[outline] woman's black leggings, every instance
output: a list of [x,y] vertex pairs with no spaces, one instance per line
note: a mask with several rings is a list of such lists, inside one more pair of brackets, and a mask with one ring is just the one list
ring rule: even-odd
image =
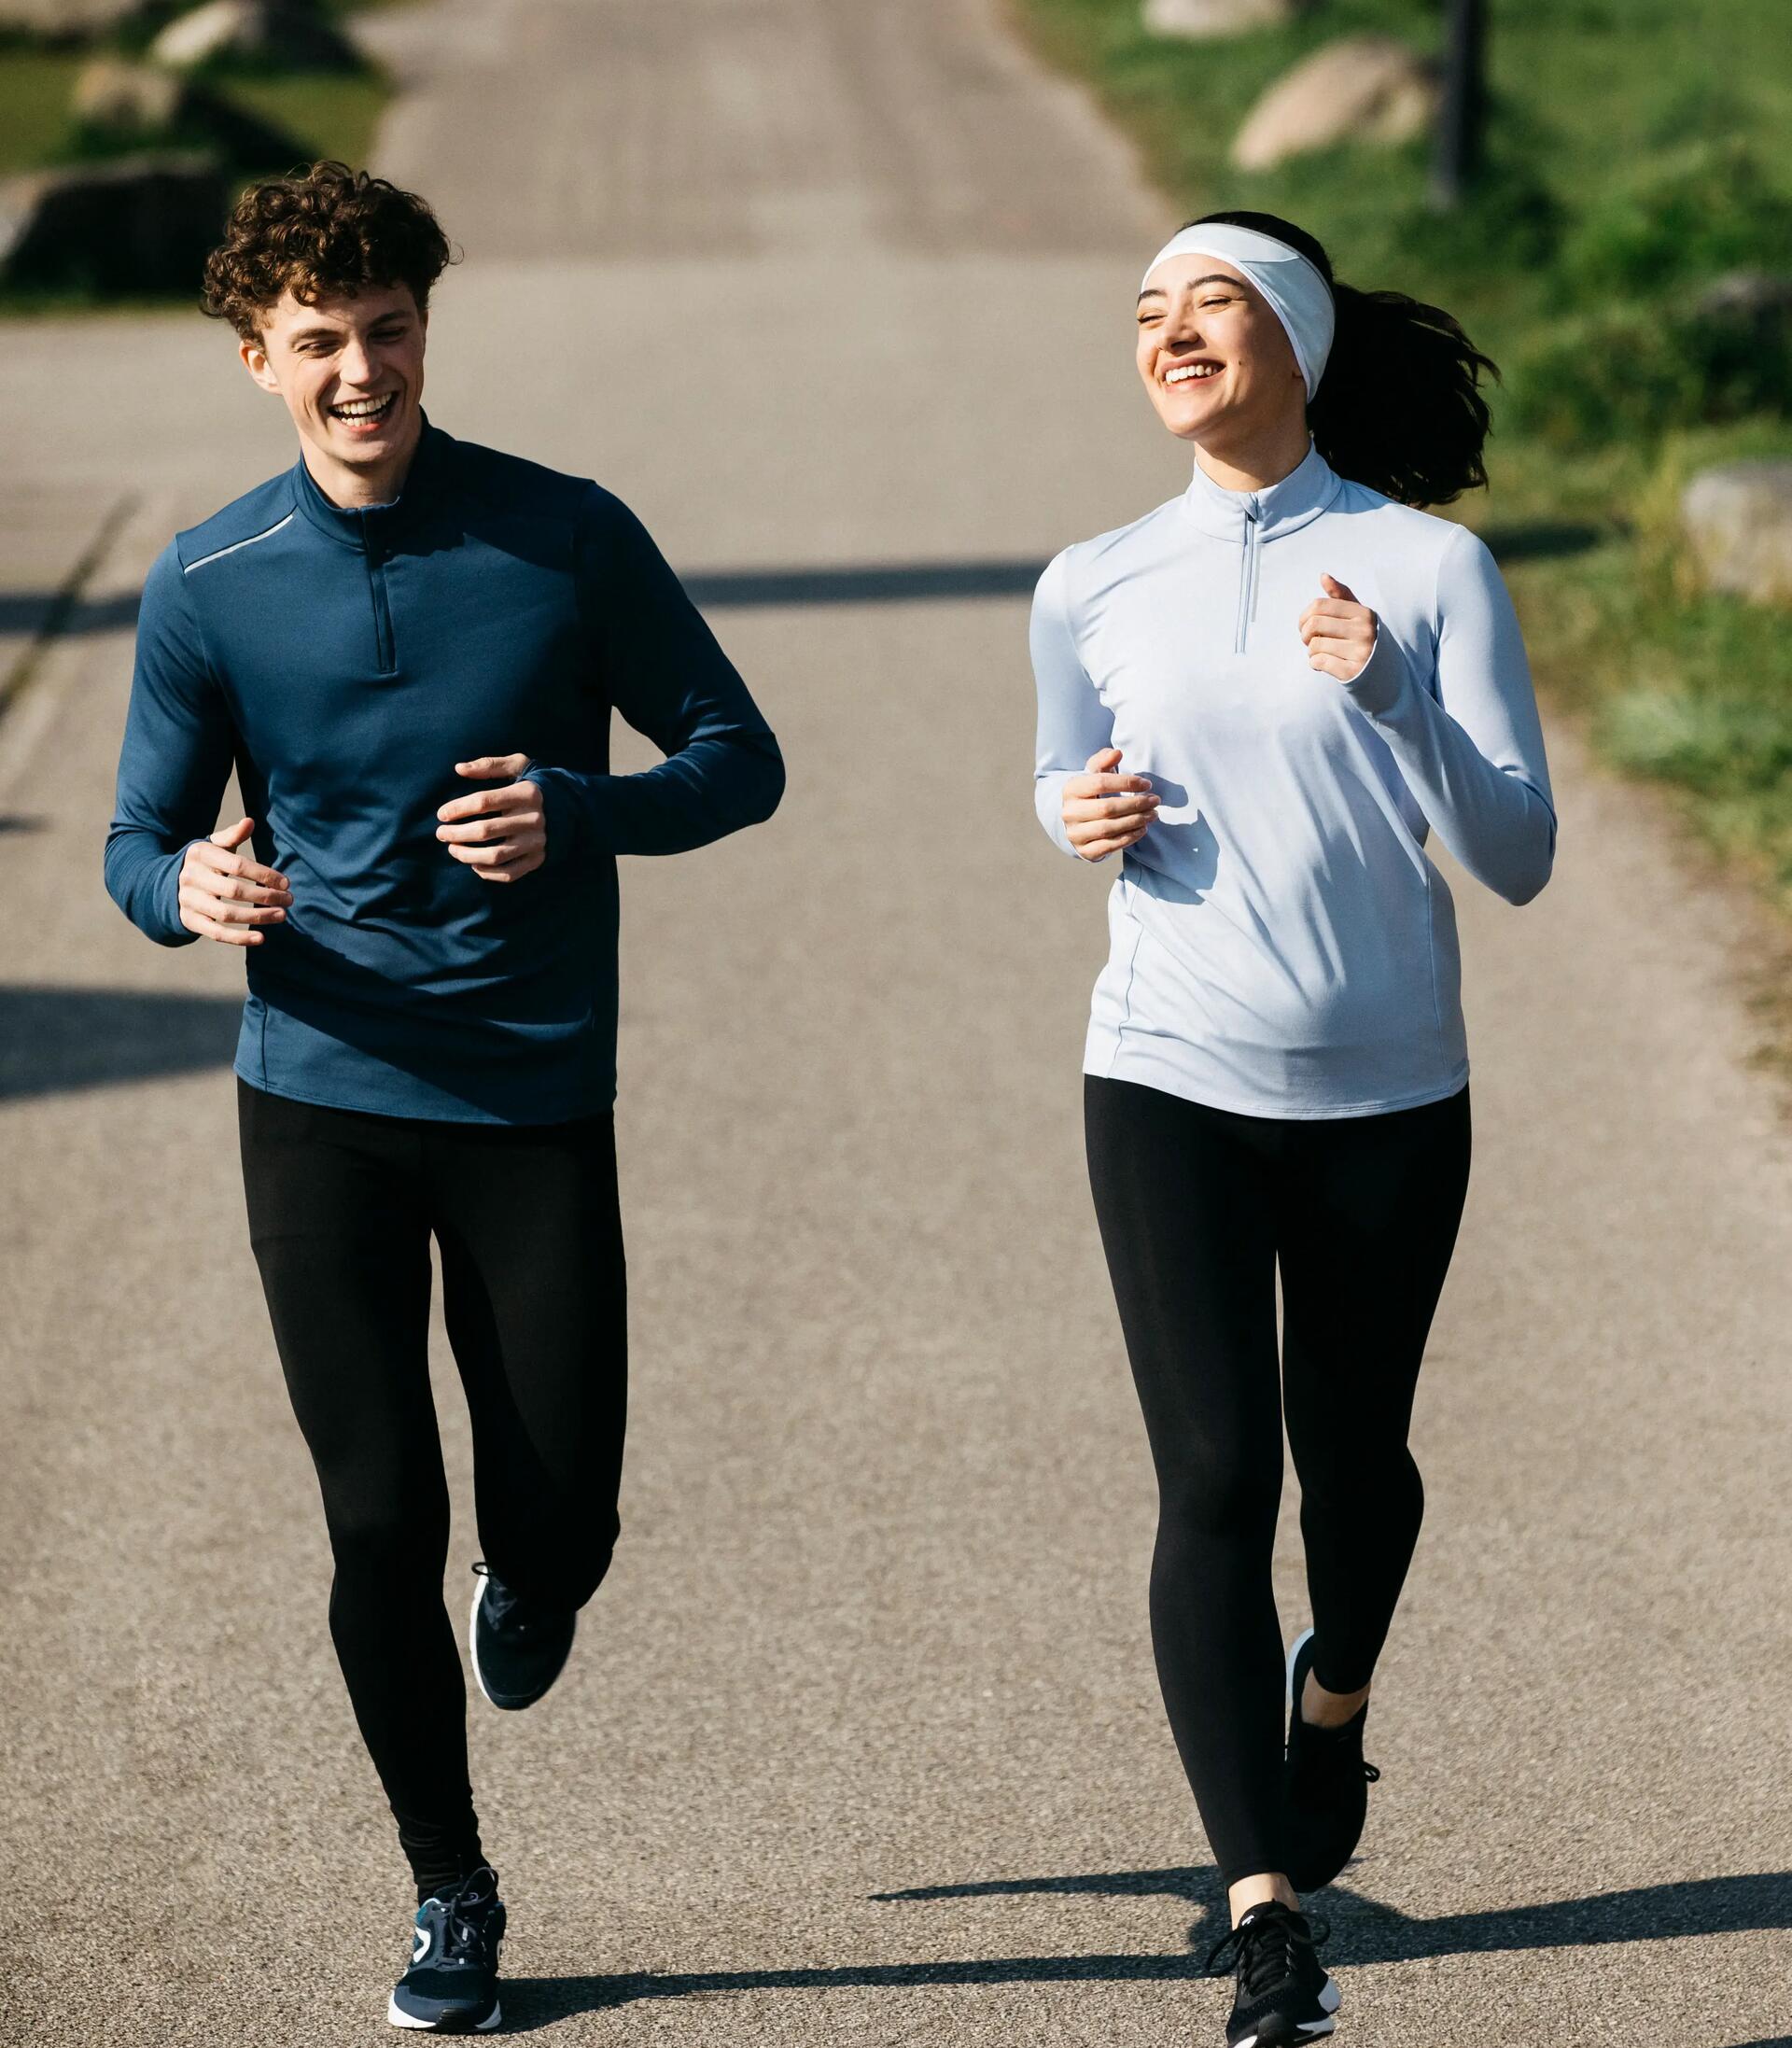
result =
[[[1339,1693],[1366,1687],[1388,1631],[1422,1518],[1422,1485],[1407,1442],[1418,1371],[1464,1206],[1472,1144],[1468,1090],[1416,1107],[1354,1117],[1295,1121],[1219,1110],[1130,1082],[1085,1076],[1085,1133],[1094,1201],[1160,1488],[1160,1517],[1149,1594],[1154,1645],[1168,1715],[1224,1882],[1284,1869],[1281,1811],[1284,1663],[1270,1564],[1282,1477],[1282,1413],[1298,1479],[1318,1683]],[[1274,1284],[1279,1262],[1284,1310],[1278,1372]]]
[[615,1540],[625,1405],[624,1270],[611,1115],[546,1126],[492,1126],[384,1116],[293,1101],[239,1083],[239,1123],[250,1230],[292,1405],[316,1469],[335,1562],[329,1625],[358,1724],[395,1815],[422,1897],[476,1866],[482,1858],[468,1771],[464,1689],[456,1633],[442,1602],[450,1508],[427,1365],[432,1234],[440,1247],[447,1331],[469,1409],[480,1549],[496,1575],[529,1601],[556,1610],[582,1606],[606,1575]]

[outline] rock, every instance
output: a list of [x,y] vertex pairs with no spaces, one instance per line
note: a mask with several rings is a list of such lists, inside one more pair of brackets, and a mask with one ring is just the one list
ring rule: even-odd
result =
[[1289,22],[1307,11],[1314,0],[1144,0],[1143,25],[1147,32],[1163,36],[1199,39],[1221,37]]
[[289,0],[208,0],[206,4],[175,19],[155,37],[148,53],[157,62],[183,71],[219,58],[245,59],[301,68],[345,70],[357,68],[361,61],[355,48],[328,20]]
[[111,138],[161,138],[176,127],[192,94],[186,81],[168,72],[111,58],[98,58],[86,64],[77,77],[70,108],[78,125]]
[[1757,458],[1723,464],[1696,473],[1682,494],[1681,515],[1691,551],[1706,585],[1764,603],[1792,604],[1792,458]]
[[1265,91],[1247,116],[1231,147],[1231,161],[1241,169],[1263,169],[1295,154],[1329,147],[1347,140],[1365,139],[1385,144],[1403,142],[1424,132],[1434,120],[1439,91],[1436,64],[1393,37],[1364,35],[1333,40],[1293,67]]
[[1715,279],[1695,303],[1694,318],[1723,321],[1749,329],[1765,337],[1792,329],[1792,276],[1761,271],[1737,270]]
[[105,292],[159,292],[197,287],[205,255],[221,238],[229,205],[229,187],[220,161],[201,151],[132,156],[0,179],[0,280],[9,285],[84,287]]
[[56,42],[91,41],[131,22],[147,13],[150,0],[0,0],[0,30],[21,32]]
[[247,169],[285,167],[310,154],[304,143],[287,132],[176,73],[111,58],[99,58],[87,64],[77,78],[71,109],[77,122],[89,133],[113,145],[195,145],[217,148],[231,164]]

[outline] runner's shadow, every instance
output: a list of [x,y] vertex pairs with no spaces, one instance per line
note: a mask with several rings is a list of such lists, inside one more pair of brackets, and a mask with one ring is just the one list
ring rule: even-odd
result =
[[[1182,1982],[1200,1977],[1205,1948],[1227,1925],[1216,1871],[1205,1867],[989,1881],[873,1895],[878,1902],[901,1903],[1037,1894],[1168,1897],[1198,1908],[1184,1951],[1162,1954],[1090,1954],[774,1970],[505,1979],[503,1995],[507,2029],[524,2032],[579,2013],[613,2009],[634,2001],[795,1989],[898,1988],[1034,1983]],[[1336,1931],[1327,1960],[1352,1965],[1413,1961],[1451,1955],[1575,1946],[1792,1928],[1792,1872],[1687,1881],[1522,1907],[1420,1920],[1354,1893],[1331,1889],[1319,1903]],[[1786,2041],[1744,2043],[1743,2048],[1789,2048]]]
[[242,999],[106,989],[0,986],[0,1100],[50,1094],[229,1066],[233,1057],[243,1007]]

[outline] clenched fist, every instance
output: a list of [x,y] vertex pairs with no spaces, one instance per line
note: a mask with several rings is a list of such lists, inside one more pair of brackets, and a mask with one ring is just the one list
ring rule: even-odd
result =
[[1079,856],[1093,863],[1136,844],[1153,821],[1161,802],[1147,778],[1113,773],[1122,758],[1121,750],[1108,748],[1090,756],[1084,773],[1068,778],[1063,787],[1061,811],[1067,836]]
[[187,847],[179,875],[177,899],[180,923],[190,932],[231,946],[251,947],[262,944],[265,927],[284,922],[292,898],[286,877],[237,851],[253,831],[253,821],[246,818]]
[[527,755],[514,754],[457,763],[455,773],[468,779],[500,780],[507,785],[453,800],[440,808],[438,836],[454,859],[470,866],[483,882],[511,882],[542,865],[546,856],[545,818],[540,790],[533,781],[516,779],[527,764]]
[[1322,571],[1321,582],[1327,595],[1312,601],[1299,618],[1299,632],[1309,650],[1309,665],[1345,682],[1352,679],[1366,665],[1375,646],[1379,624],[1375,612],[1359,603],[1348,586]]

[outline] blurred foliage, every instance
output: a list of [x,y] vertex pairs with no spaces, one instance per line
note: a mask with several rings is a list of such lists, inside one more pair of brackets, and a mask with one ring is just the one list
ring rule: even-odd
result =
[[1771,175],[1756,146],[1740,134],[1729,133],[1687,144],[1643,161],[1585,203],[1560,251],[1562,272],[1584,298],[1609,293],[1659,297],[1687,282],[1742,267],[1792,270],[1792,195]]
[[[71,104],[76,79],[91,58],[104,55],[140,60],[161,27],[196,5],[198,0],[158,0],[158,4],[100,42],[81,48],[50,44],[17,31],[0,34],[0,174],[136,152],[145,143],[84,129],[73,117]],[[293,135],[301,160],[329,156],[358,164],[366,161],[379,117],[391,94],[391,84],[378,65],[363,58],[353,70],[297,69],[241,59],[218,59],[197,67],[189,75],[217,97],[240,105]],[[329,0],[325,11],[339,18],[399,0]],[[207,147],[207,137],[198,131],[157,136],[156,147]],[[274,174],[291,167],[283,161],[240,161],[232,167],[244,176]]]
[[1674,428],[1731,422],[1762,413],[1792,417],[1792,318],[1760,324],[1704,310],[1690,290],[1664,304],[1627,305],[1553,325],[1520,349],[1508,380],[1511,397],[1510,423],[1566,452],[1627,439],[1645,442]]

